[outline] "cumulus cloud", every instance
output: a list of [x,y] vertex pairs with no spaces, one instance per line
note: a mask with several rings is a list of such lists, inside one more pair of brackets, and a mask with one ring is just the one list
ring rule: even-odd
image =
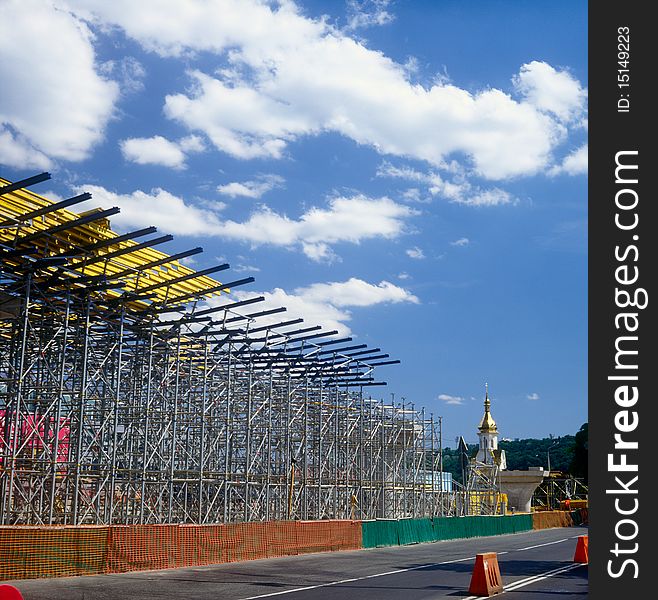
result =
[[561,174],[574,175],[587,174],[588,170],[588,144],[583,145],[566,156],[560,165],[555,166],[549,170],[549,175],[555,176]]
[[130,138],[120,142],[121,151],[126,160],[142,165],[158,165],[178,169],[185,169],[185,161],[188,153],[199,152],[205,149],[202,140],[197,136],[191,135],[176,142],[171,141],[161,136],[157,135],[150,138]]
[[258,177],[254,180],[242,182],[232,182],[218,186],[217,191],[232,198],[239,197],[243,197],[255,199],[259,199],[267,192],[277,187],[281,187],[285,180],[280,176],[273,174],[266,174]]
[[88,203],[94,206],[120,206],[121,212],[113,218],[113,223],[122,228],[133,226],[155,225],[164,230],[175,234],[195,236],[207,235],[248,243],[253,246],[268,245],[293,248],[300,247],[311,260],[326,260],[333,256],[330,245],[347,242],[357,244],[372,238],[396,238],[404,233],[407,219],[416,213],[411,209],[386,198],[373,199],[362,195],[332,198],[326,208],[312,207],[296,219],[276,212],[264,205],[260,206],[244,221],[225,220],[218,214],[225,204],[207,202],[200,206],[194,205],[162,189],[156,189],[149,193],[138,190],[129,194],[117,194],[100,186],[88,185],[80,188],[93,194],[93,200]]
[[331,302],[334,306],[343,307],[356,306],[360,307],[369,306],[380,303],[419,302],[418,298],[406,290],[387,281],[383,281],[375,285],[356,278],[352,278],[345,282],[317,283],[304,288],[299,288],[296,292],[301,294],[306,299],[312,301],[322,301],[327,298],[332,298]]
[[305,326],[321,325],[325,330],[336,330],[339,338],[352,333],[348,323],[352,318],[351,308],[364,308],[380,304],[419,303],[418,298],[407,290],[384,280],[378,284],[372,284],[357,278],[351,278],[347,281],[339,282],[317,283],[309,286],[296,288],[291,293],[278,288],[265,292],[234,291],[231,295],[238,299],[245,299],[258,296],[264,296],[266,300],[258,305],[260,311],[283,306],[287,307],[286,313],[259,320],[259,324],[273,323],[288,319],[303,318]]
[[558,71],[546,62],[533,61],[522,66],[518,75],[514,77],[514,84],[518,92],[531,104],[535,106],[541,111],[551,113],[562,122],[568,122],[583,118],[587,96],[587,92],[575,78],[567,71]]
[[222,223],[216,211],[195,206],[161,188],[156,188],[149,193],[139,190],[126,194],[117,194],[97,185],[84,185],[78,190],[92,193],[92,199],[79,206],[79,211],[98,206],[107,207],[118,206],[122,211],[112,217],[112,225],[121,230],[155,225],[164,232],[192,236],[207,235],[221,227]]
[[38,150],[22,135],[16,134],[9,129],[4,127],[0,123],[0,163],[8,166],[22,169],[27,168],[49,169],[52,165],[52,161],[44,154]]
[[[164,105],[165,115],[193,131],[203,132],[219,150],[241,159],[284,157],[287,145],[300,137],[335,132],[384,154],[412,157],[439,166],[450,155],[466,156],[475,172],[489,180],[535,174],[551,163],[553,150],[564,141],[569,125],[584,118],[585,90],[570,73],[537,60],[521,66],[517,75],[510,73],[510,91],[487,87],[469,92],[441,79],[427,87],[411,82],[408,68],[333,26],[328,19],[305,17],[294,2],[268,3],[251,0],[182,1],[162,0],[156,12],[150,3],[126,1],[69,0],[67,6],[97,25],[119,27],[147,50],[166,57],[208,52],[227,58],[229,67],[209,73],[194,67],[189,72],[190,90],[167,95]],[[388,18],[384,2],[355,3],[362,8],[369,3],[367,22],[383,22]],[[480,198],[483,203],[492,201],[490,193]]]
[[449,405],[461,405],[464,403],[465,399],[462,397],[445,394],[439,394],[438,399],[444,402]]
[[2,138],[0,159],[7,164],[18,167],[47,167],[52,159],[80,161],[88,157],[93,147],[102,139],[105,127],[113,112],[119,91],[117,84],[102,77],[96,70],[92,33],[85,23],[67,11],[57,9],[49,2],[34,0],[8,0],[0,4],[0,77],[3,86],[0,96],[0,134]]
[[526,396],[528,400],[535,401],[540,399],[540,397],[538,393],[534,392],[530,394],[529,394]]

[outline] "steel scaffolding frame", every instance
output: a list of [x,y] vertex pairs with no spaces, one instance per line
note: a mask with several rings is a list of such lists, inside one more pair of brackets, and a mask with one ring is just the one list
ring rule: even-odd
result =
[[439,421],[408,404],[386,404],[367,395],[370,386],[386,385],[374,378],[376,367],[400,362],[362,344],[346,346],[350,341],[318,327],[294,328],[301,320],[275,321],[282,309],[249,312],[263,297],[234,301],[226,291],[254,280],[250,277],[224,285],[208,276],[228,268],[228,264],[196,272],[178,262],[201,249],[169,255],[151,249],[171,236],[138,243],[133,239],[154,233],[155,227],[117,236],[106,219],[119,209],[74,214],[67,209],[89,194],[55,203],[24,189],[49,177],[44,174],[14,184],[0,179],[0,446],[0,524],[212,523],[288,519],[411,517],[453,514],[465,500],[433,483],[442,463]]

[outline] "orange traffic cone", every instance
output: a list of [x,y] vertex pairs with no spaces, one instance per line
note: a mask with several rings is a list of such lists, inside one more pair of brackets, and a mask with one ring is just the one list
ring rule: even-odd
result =
[[480,596],[491,596],[503,591],[503,587],[496,553],[487,553],[477,554],[475,563],[469,588],[469,593]]
[[588,535],[580,536],[579,535],[573,560],[574,562],[588,564]]
[[0,587],[0,600],[23,600],[23,597],[18,589],[13,586],[6,584],[2,584]]

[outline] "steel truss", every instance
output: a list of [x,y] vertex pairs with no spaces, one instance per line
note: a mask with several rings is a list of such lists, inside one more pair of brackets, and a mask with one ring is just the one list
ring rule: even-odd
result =
[[[94,216],[105,220],[110,211],[75,214],[62,212],[78,198],[54,204],[12,183],[0,188],[0,260],[0,524],[210,523],[289,519],[412,517],[448,514],[464,503],[432,480],[440,469],[440,422],[406,403],[386,405],[367,394],[368,387],[385,384],[374,380],[375,367],[397,362],[362,344],[350,346],[317,327],[296,328],[300,320],[276,321],[274,315],[286,309],[248,312],[263,297],[237,301],[222,292],[253,279],[223,285],[207,276],[229,265],[197,272],[182,267],[164,271],[161,265],[179,265],[177,258],[197,253],[199,249],[171,256],[144,250],[150,243],[131,240],[155,232],[155,227],[119,236],[101,227],[93,230]],[[25,181],[25,186],[39,182],[39,176]]]

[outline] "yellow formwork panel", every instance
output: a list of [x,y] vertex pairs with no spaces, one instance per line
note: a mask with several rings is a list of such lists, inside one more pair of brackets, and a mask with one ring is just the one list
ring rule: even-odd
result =
[[[54,256],[80,247],[119,236],[111,229],[108,219],[101,220],[77,226],[71,229],[39,238],[30,243],[39,249],[40,257]],[[144,265],[170,256],[152,248],[143,248],[105,261],[99,261],[91,265],[85,265],[85,257],[70,259],[67,267],[80,274],[89,276],[104,275],[109,279],[127,269],[137,269]],[[60,209],[29,221],[0,227],[0,243],[12,247],[23,237],[78,219],[82,215],[65,209]],[[139,272],[139,277],[129,275],[121,277],[121,288],[127,291],[139,293],[141,289],[157,284],[164,284],[182,276],[193,274],[194,270],[175,260],[167,264]],[[0,221],[4,222],[14,219],[38,209],[55,204],[50,200],[26,189],[20,189],[0,196]],[[203,295],[208,297],[217,296],[219,292],[204,295],[204,290],[221,285],[218,281],[206,275],[150,291],[153,302],[174,302],[176,297],[191,294]],[[94,256],[101,257],[117,250],[137,246],[137,242],[127,240],[95,251]],[[12,183],[0,177],[0,187]],[[108,295],[119,295],[109,290]]]

